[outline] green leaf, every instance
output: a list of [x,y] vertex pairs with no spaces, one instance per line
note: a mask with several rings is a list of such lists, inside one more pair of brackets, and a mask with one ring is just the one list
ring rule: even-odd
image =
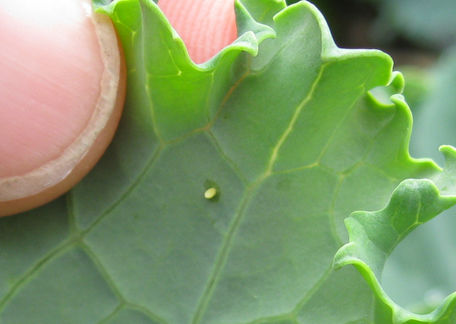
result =
[[[154,2],[147,0],[119,0],[107,5],[97,1],[96,9],[110,15],[119,33],[127,59],[128,91],[125,113],[113,144],[92,173],[66,197],[27,214],[0,220],[0,322],[5,323],[194,323],[301,323],[324,324],[374,323],[376,311],[389,306],[374,300],[372,290],[352,267],[333,272],[333,256],[347,239],[343,221],[353,210],[375,210],[383,207],[398,184],[406,178],[428,178],[442,185],[454,172],[443,173],[432,161],[411,159],[408,153],[411,119],[410,111],[398,93],[403,87],[403,77],[391,71],[393,61],[380,51],[338,49],[335,45],[323,17],[311,4],[303,2],[284,8],[284,1],[249,0],[236,2],[239,39],[205,64],[195,65],[189,58],[184,45]],[[215,197],[207,200],[204,195],[211,187],[217,191]],[[378,93],[394,94],[385,100]]]
[[402,239],[414,229],[455,204],[456,200],[453,173],[456,167],[456,151],[451,147],[447,146],[440,149],[445,155],[447,164],[445,173],[434,179],[438,187],[432,181],[425,179],[411,179],[403,181],[395,190],[386,208],[376,212],[354,212],[345,221],[350,237],[350,242],[343,246],[336,255],[335,260],[336,269],[348,264],[354,264],[365,278],[375,292],[379,300],[375,316],[378,323],[430,323],[452,323],[456,318],[453,311],[456,301],[456,292],[450,295],[431,313],[421,315],[412,313],[395,304],[382,288],[380,280],[385,262],[393,250]]
[[[391,255],[382,274],[382,280],[383,288],[395,302],[421,313],[429,313],[439,306],[442,308],[444,298],[456,288],[453,277],[456,261],[454,257],[454,235],[452,231],[454,227],[454,207],[429,224],[412,233],[407,238]],[[432,71],[428,89],[425,94],[420,100],[420,104],[415,107],[415,127],[417,131],[412,135],[412,152],[419,156],[430,156],[439,161],[443,160],[435,148],[441,143],[456,145],[453,123],[454,119],[454,90],[456,70],[454,50],[450,50],[442,58],[436,68]]]

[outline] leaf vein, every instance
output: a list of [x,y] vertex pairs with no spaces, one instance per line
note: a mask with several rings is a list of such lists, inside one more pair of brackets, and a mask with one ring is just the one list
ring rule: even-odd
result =
[[245,177],[240,169],[237,165],[223,150],[218,141],[216,137],[211,130],[209,130],[205,133],[207,133],[209,138],[219,153],[225,161],[229,164],[236,175],[240,178],[243,183],[247,185],[248,181],[246,177]]
[[153,166],[163,150],[164,146],[159,146],[156,150],[149,161],[147,163],[143,171],[139,175],[135,181],[131,184],[120,198],[114,203],[110,206],[86,229],[80,232],[82,237],[86,235],[94,229],[104,218],[108,216],[110,212],[123,202],[139,185],[148,172]]
[[101,324],[108,323],[108,321],[109,321],[122,310],[123,310],[125,304],[124,303],[120,303],[116,308],[104,318],[100,320],[97,324]]
[[305,295],[297,304],[293,310],[292,313],[297,317],[299,311],[315,294],[322,286],[329,277],[333,271],[333,267],[332,264],[331,264],[321,277]]
[[[149,100],[146,101],[149,105],[150,115],[154,128],[154,132],[161,143],[164,143],[160,133],[156,119],[155,109],[152,98],[148,80],[147,79],[148,75],[147,74],[146,67],[142,65],[143,76],[145,85],[145,89],[146,95]],[[145,62],[146,57],[145,48],[145,24],[144,7],[143,0],[139,1],[141,9],[140,11],[141,15],[141,50],[140,52],[142,56],[139,62]]]
[[92,261],[94,265],[97,269],[99,273],[115,295],[121,304],[125,304],[126,300],[113,280],[109,274],[108,270],[105,267],[95,253],[90,247],[90,246],[83,242],[82,243],[81,241],[80,246],[87,255]]
[[311,86],[308,94],[301,102],[296,109],[287,127],[283,133],[279,140],[272,150],[272,154],[268,163],[265,175],[268,176],[272,173],[273,168],[278,156],[279,151],[282,146],[292,131],[303,109],[307,104],[307,103],[311,101],[315,92],[319,82],[325,70],[326,64],[321,65],[321,66],[317,76]]
[[24,286],[33,275],[41,269],[52,260],[59,255],[63,254],[66,250],[70,248],[74,242],[73,240],[68,240],[63,242],[54,249],[52,250],[46,255],[27,271],[25,273],[16,283],[16,284],[12,286],[10,290],[6,293],[4,298],[0,300],[0,311],[1,313],[7,304],[14,296],[20,289],[20,288]]
[[[318,157],[316,162],[320,164],[321,160],[331,145],[338,131],[342,126],[348,117],[350,113],[355,106],[355,105],[358,101],[359,97],[356,97],[352,104],[348,108],[339,122],[336,126],[331,133],[320,154]],[[365,85],[363,84],[360,88],[360,95],[361,95],[366,92],[365,89]]]
[[196,309],[192,324],[200,323],[202,319],[213,293],[217,284],[221,272],[226,262],[232,246],[233,240],[238,229],[249,201],[261,181],[259,181],[248,187],[241,201],[230,226],[227,234],[221,245],[222,247],[216,259],[215,265],[210,276],[201,298]]
[[190,137],[196,134],[212,129],[212,128],[218,119],[223,109],[228,101],[231,97],[235,90],[240,86],[247,76],[251,74],[249,67],[246,72],[242,75],[239,78],[230,88],[222,100],[214,116],[207,124],[200,128],[196,128],[188,133],[181,136],[170,141],[165,142],[165,144],[175,144],[181,142]]
[[125,305],[126,307],[131,309],[142,313],[146,315],[151,319],[156,322],[163,324],[167,324],[168,322],[162,318],[158,316],[154,313],[152,312],[148,309],[141,305],[136,304],[129,302],[128,301]]

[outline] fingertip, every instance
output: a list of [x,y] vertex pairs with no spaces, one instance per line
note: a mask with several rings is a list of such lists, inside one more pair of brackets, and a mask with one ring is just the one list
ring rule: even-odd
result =
[[237,35],[236,20],[234,6],[234,0],[159,0],[159,6],[182,39],[186,45],[191,59],[196,63],[203,63],[212,57],[236,39]]

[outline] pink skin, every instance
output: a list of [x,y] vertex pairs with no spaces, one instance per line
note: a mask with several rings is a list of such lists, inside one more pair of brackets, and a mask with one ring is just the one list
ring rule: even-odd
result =
[[[104,68],[93,20],[89,19],[91,0],[23,0],[19,1],[0,1],[0,117],[0,185],[2,179],[18,179],[43,168],[59,160],[63,152],[73,152],[67,149],[77,142],[80,135],[92,121],[93,113],[101,92],[100,82]],[[197,63],[205,62],[237,37],[234,10],[234,0],[160,0],[160,6],[186,44],[191,58]],[[124,95],[125,67],[121,64],[118,74],[120,78],[114,110],[106,125],[81,160],[60,183],[51,186],[42,192],[14,200],[0,202],[0,216],[9,215],[41,205],[63,193],[82,178],[99,158],[111,139],[120,116]]]
[[[12,6],[13,1],[2,1],[0,5],[0,41],[2,48],[0,55],[0,177],[24,174],[59,156],[65,148],[69,146],[85,127],[91,115],[100,91],[100,78],[103,67],[101,60],[99,46],[95,37],[92,24],[79,0],[66,1],[40,0]],[[59,15],[53,15],[55,4],[62,7]]]

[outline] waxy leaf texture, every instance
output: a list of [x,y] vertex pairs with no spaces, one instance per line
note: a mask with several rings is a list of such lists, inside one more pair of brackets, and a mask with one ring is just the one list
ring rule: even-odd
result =
[[[189,58],[184,45],[154,2],[147,0],[120,0],[109,3],[95,1],[96,9],[111,16],[123,44],[128,68],[128,91],[125,113],[113,144],[95,170],[66,197],[23,215],[0,220],[0,323],[121,323],[192,324],[245,323],[280,324],[303,323],[322,324],[387,323],[451,323],[452,299],[433,314],[422,317],[406,312],[385,296],[378,280],[387,254],[411,228],[453,204],[452,183],[455,174],[452,165],[443,171],[430,160],[413,160],[407,151],[411,128],[411,113],[400,94],[403,83],[402,75],[392,72],[392,59],[376,50],[346,50],[336,47],[324,19],[314,6],[304,1],[288,7],[280,0],[238,0],[236,6],[239,38],[208,62],[196,66]],[[409,221],[414,208],[409,201],[429,203],[416,223]],[[381,212],[353,214],[347,221],[351,242],[340,250],[349,239],[343,220],[356,210],[381,210],[391,200]],[[337,251],[336,266],[354,262],[368,281],[352,266],[334,270],[334,257]],[[217,196],[207,200],[204,193],[215,187]],[[379,237],[385,248],[379,251],[375,245]],[[381,223],[371,229],[369,217]],[[399,234],[394,237],[389,224],[394,224]],[[448,156],[454,156],[453,148],[443,148]]]

